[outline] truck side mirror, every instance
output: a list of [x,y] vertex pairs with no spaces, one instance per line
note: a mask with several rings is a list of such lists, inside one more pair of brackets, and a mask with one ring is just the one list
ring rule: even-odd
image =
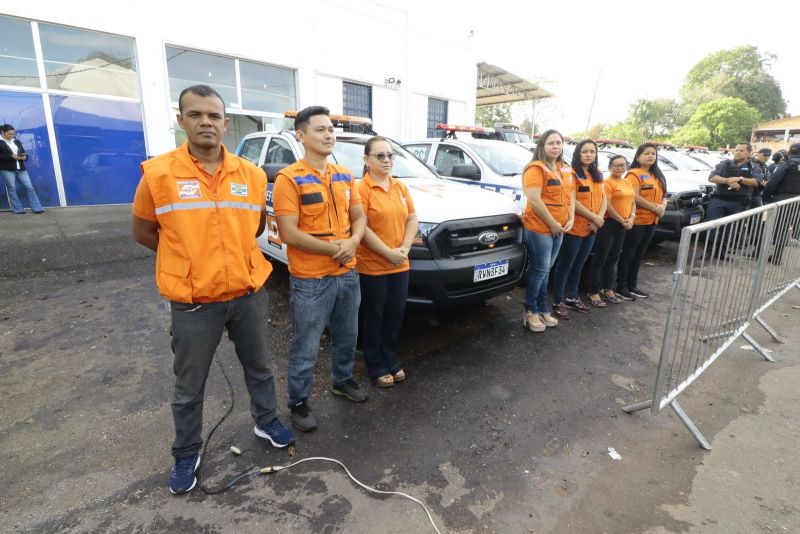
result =
[[287,167],[287,165],[282,163],[275,164],[267,164],[261,165],[262,170],[266,173],[268,183],[274,183],[278,172],[283,169]]
[[474,180],[480,180],[481,174],[477,166],[470,164],[457,164],[453,166],[450,174],[452,177],[463,178]]

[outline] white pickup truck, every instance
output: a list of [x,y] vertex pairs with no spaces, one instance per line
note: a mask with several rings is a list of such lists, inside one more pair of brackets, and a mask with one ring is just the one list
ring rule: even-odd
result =
[[[411,265],[408,302],[448,307],[485,300],[515,287],[521,278],[525,263],[525,251],[521,241],[522,227],[514,201],[506,196],[464,185],[457,184],[440,178],[397,143],[391,142],[393,151],[397,154],[392,173],[407,185],[414,201],[420,228],[409,254]],[[287,263],[286,249],[280,238],[273,208],[272,191],[277,172],[302,157],[303,148],[291,130],[277,132],[258,132],[247,135],[239,143],[235,153],[261,167],[268,176],[267,209],[267,230],[257,239],[261,250],[272,259]],[[358,180],[362,177],[364,144],[370,136],[361,133],[337,132],[337,141],[331,159],[348,168]]]

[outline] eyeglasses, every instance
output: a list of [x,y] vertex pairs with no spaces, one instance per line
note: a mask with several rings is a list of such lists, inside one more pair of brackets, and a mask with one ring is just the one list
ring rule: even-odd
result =
[[613,164],[609,166],[612,168],[619,168],[623,169],[626,168],[627,165],[623,163],[624,164]]
[[370,154],[370,156],[374,157],[380,161],[386,161],[384,160],[393,161],[396,155],[395,154],[390,152],[391,153],[380,153]]

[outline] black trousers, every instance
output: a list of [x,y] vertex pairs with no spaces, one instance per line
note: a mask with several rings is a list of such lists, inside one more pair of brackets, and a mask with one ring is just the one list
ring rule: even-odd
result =
[[623,241],[622,250],[618,264],[617,281],[617,290],[636,288],[638,283],[638,276],[641,260],[647,247],[652,239],[656,228],[655,224],[649,225],[634,225],[632,229],[627,231]]
[[588,267],[587,274],[590,293],[596,294],[602,289],[611,289],[614,278],[614,273],[625,236],[625,229],[621,223],[609,218],[597,231],[593,251],[593,255]]

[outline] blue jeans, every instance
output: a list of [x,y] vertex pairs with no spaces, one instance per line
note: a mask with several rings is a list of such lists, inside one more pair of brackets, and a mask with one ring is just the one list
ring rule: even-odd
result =
[[353,269],[341,275],[307,279],[290,276],[290,305],[293,327],[293,332],[288,365],[288,404],[290,408],[309,398],[312,388],[313,372],[318,352],[320,338],[325,327],[329,326],[332,345],[331,379],[334,386],[339,385],[351,378],[358,330],[358,310],[360,302],[359,274]]
[[543,234],[524,229],[524,242],[530,262],[530,268],[527,283],[525,301],[525,310],[535,313],[549,313],[547,297],[548,273],[556,259],[564,234],[554,238],[551,233]]
[[8,194],[14,212],[19,213],[24,213],[24,207],[19,198],[16,191],[16,180],[20,181],[26,190],[29,203],[32,211],[37,212],[43,211],[42,206],[34,189],[27,170],[0,170],[5,181]]
[[171,301],[171,340],[174,357],[173,370],[176,377],[172,407],[176,435],[172,447],[172,455],[179,458],[199,452],[202,445],[202,423],[204,390],[212,360],[225,328],[234,344],[236,354],[243,368],[245,384],[249,393],[251,414],[258,424],[264,426],[277,416],[274,380],[267,341],[268,295],[263,287],[259,290],[226,302],[215,302],[203,304],[189,304]]
[[569,234],[564,235],[563,242],[559,252],[554,272],[553,291],[553,303],[561,303],[566,295],[567,300],[576,300],[581,273],[584,265],[592,249],[597,234],[593,233],[588,236],[582,237]]
[[375,378],[389,374],[396,374],[401,368],[397,358],[397,343],[406,305],[409,279],[409,271],[383,275],[372,275],[360,274],[361,294],[361,307],[363,347],[366,367],[370,378]]

